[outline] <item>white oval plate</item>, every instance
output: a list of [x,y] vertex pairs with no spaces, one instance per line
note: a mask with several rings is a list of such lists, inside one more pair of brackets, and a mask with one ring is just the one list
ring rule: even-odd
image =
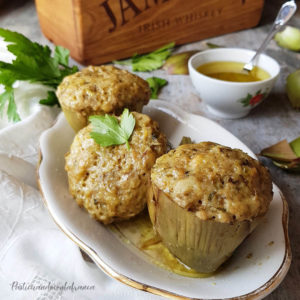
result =
[[[126,244],[115,234],[109,229],[91,218],[84,210],[79,208],[68,192],[67,174],[64,170],[64,155],[68,150],[74,136],[74,132],[68,124],[62,113],[52,128],[43,133],[40,140],[41,159],[38,173],[40,189],[50,213],[61,230],[92,258],[95,263],[106,273],[116,279],[133,287],[160,295],[182,299],[188,298],[209,299],[261,299],[275,289],[283,279],[289,268],[291,260],[291,253],[287,231],[288,221],[288,209],[287,204],[279,189],[274,185],[274,197],[265,220],[246,240],[238,249],[222,271],[209,278],[190,278],[177,275],[160,268],[149,261],[146,256]],[[144,108],[144,112],[159,122],[161,130],[165,133],[173,145],[177,145],[183,136],[189,136],[196,141],[212,141],[235,148],[241,149],[253,157],[256,157],[251,150],[229,132],[209,119],[187,113],[164,101],[154,100],[148,106]]]

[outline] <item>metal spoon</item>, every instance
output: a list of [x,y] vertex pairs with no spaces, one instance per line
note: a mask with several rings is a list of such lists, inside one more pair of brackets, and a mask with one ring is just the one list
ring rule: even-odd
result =
[[265,49],[267,45],[270,41],[274,35],[276,33],[287,23],[297,10],[297,6],[294,0],[290,1],[288,1],[282,5],[273,24],[271,29],[269,33],[260,47],[252,58],[248,63],[244,65],[243,70],[250,72],[254,67],[256,59]]

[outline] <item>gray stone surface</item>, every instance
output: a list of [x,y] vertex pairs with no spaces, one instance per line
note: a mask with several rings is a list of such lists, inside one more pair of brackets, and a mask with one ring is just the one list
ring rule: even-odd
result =
[[[279,48],[273,40],[268,47],[266,52],[278,61],[282,68],[280,78],[268,99],[254,110],[246,118],[235,120],[226,120],[218,119],[208,113],[204,105],[198,97],[192,85],[188,76],[168,76],[162,71],[151,72],[157,76],[164,77],[169,81],[169,85],[162,90],[160,98],[174,103],[191,112],[211,118],[229,130],[247,145],[257,154],[265,147],[269,146],[285,138],[290,141],[300,136],[300,112],[293,109],[288,101],[284,88],[287,75],[296,68],[300,68],[300,54]],[[265,299],[274,300],[293,300],[300,299],[300,189],[300,174],[292,174],[275,167],[268,159],[262,159],[263,163],[269,167],[274,181],[280,188],[288,201],[290,213],[289,232],[293,256],[292,264],[288,274],[279,287]],[[33,1],[22,0],[18,1],[12,0],[0,12],[0,26],[23,33],[30,38],[38,42],[51,45],[41,33]],[[266,0],[263,16],[259,26],[255,28],[210,39],[210,41],[220,45],[256,49],[262,41],[270,27],[279,7],[285,1],[273,0]],[[203,40],[180,47],[177,51],[189,49],[203,49],[204,45]],[[300,28],[300,16],[299,12],[290,23]]]

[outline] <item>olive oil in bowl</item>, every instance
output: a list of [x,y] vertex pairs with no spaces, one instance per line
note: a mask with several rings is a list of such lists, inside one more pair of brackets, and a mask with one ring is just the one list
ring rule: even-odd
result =
[[197,71],[209,77],[216,79],[225,81],[238,82],[252,82],[265,80],[271,77],[268,72],[259,67],[255,66],[251,72],[243,71],[243,67],[245,63],[228,61],[216,61],[200,65],[197,69]]

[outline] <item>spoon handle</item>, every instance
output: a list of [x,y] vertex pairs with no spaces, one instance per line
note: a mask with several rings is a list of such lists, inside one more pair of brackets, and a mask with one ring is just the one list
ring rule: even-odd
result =
[[294,0],[292,0],[286,2],[282,5],[272,26],[271,29],[268,34],[264,41],[250,61],[249,63],[245,64],[243,69],[249,71],[253,69],[256,58],[263,52],[270,41],[274,35],[276,33],[287,23],[297,10],[297,6]]

